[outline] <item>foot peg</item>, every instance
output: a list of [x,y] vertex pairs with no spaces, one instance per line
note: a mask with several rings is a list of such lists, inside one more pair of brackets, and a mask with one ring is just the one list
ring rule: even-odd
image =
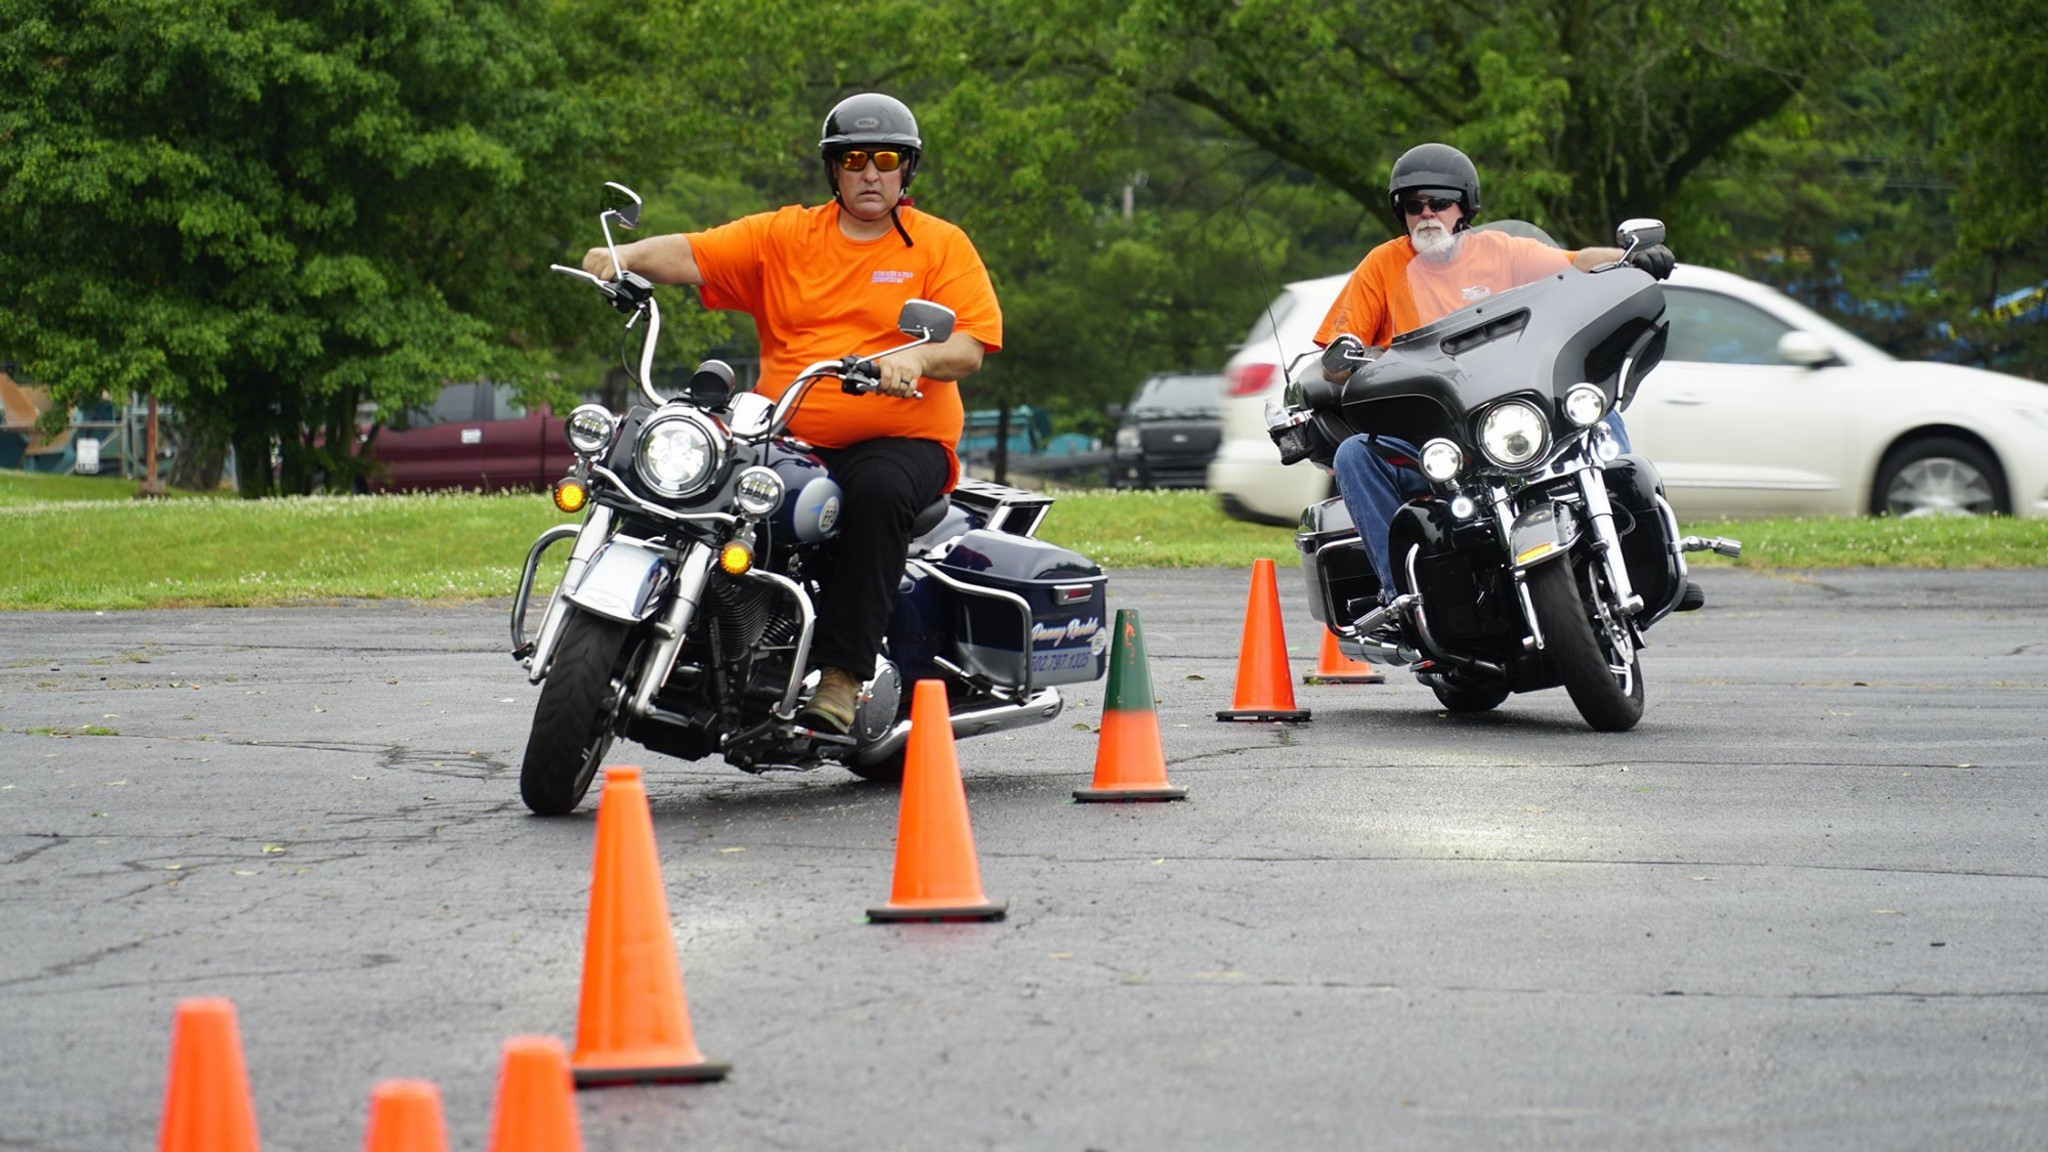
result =
[[1739,557],[1742,547],[1741,541],[1723,537],[1710,537],[1686,536],[1679,541],[1679,547],[1682,552],[1711,551],[1727,557]]

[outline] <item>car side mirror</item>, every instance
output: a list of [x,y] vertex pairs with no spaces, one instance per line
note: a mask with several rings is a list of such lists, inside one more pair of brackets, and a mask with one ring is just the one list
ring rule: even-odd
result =
[[1654,218],[1632,218],[1622,222],[1616,229],[1616,243],[1625,250],[1664,243],[1667,234],[1664,222]]
[[1120,403],[1111,403],[1106,406],[1106,414],[1111,423],[1121,423],[1126,415],[1126,408]]
[[908,336],[926,339],[931,343],[944,343],[953,333],[956,315],[953,310],[930,300],[913,299],[905,303],[899,315],[899,330]]
[[1796,329],[1784,333],[1778,341],[1777,350],[1780,357],[1789,363],[1808,368],[1817,368],[1838,360],[1833,348],[1821,337],[1811,332]]

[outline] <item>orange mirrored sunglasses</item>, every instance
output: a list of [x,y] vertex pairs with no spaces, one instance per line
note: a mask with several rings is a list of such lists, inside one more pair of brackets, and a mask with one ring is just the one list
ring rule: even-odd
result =
[[839,153],[838,164],[841,169],[850,172],[863,171],[871,159],[878,171],[887,172],[896,170],[903,161],[903,152],[896,150],[869,150],[850,149]]

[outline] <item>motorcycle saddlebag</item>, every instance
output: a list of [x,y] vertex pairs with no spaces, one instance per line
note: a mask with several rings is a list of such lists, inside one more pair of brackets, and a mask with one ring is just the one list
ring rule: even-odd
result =
[[1105,675],[1111,631],[1107,617],[1105,576],[1098,565],[1076,553],[1026,536],[976,529],[963,533],[935,565],[969,589],[952,588],[954,640],[962,668],[1006,685],[1023,685],[1028,664],[1032,687],[1091,681]]
[[1295,538],[1307,587],[1307,598],[1313,618],[1328,625],[1348,624],[1359,614],[1347,611],[1351,603],[1361,600],[1375,603],[1381,588],[1363,544],[1354,526],[1342,497],[1329,499],[1304,509]]

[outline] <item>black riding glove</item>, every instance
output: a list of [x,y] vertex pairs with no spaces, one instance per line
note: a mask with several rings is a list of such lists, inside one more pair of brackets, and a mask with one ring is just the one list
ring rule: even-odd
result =
[[1626,263],[1649,274],[1659,281],[1667,280],[1675,266],[1675,256],[1668,247],[1658,244],[1639,248],[1626,257]]

